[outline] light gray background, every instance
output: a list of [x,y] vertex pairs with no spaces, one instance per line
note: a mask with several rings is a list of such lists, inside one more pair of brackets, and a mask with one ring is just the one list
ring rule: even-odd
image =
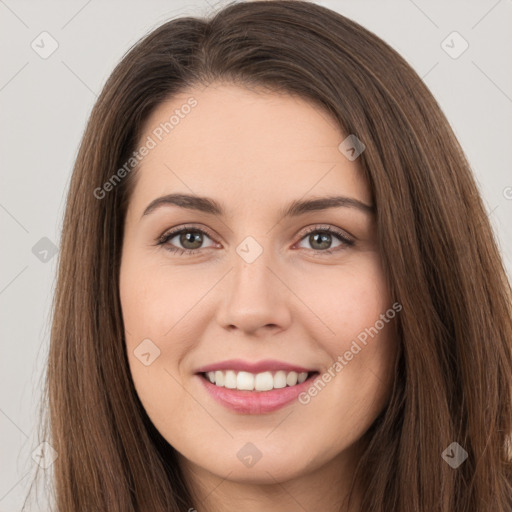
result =
[[[215,0],[149,1],[64,0],[56,1],[0,0],[0,103],[1,109],[0,156],[1,160],[0,219],[2,234],[2,261],[0,278],[1,330],[0,377],[0,512],[18,511],[36,465],[31,455],[40,443],[36,437],[36,410],[49,337],[49,317],[57,257],[42,262],[31,250],[45,236],[58,246],[64,203],[73,164],[88,115],[106,79],[122,56],[138,39],[170,18],[185,15],[207,15],[212,9]],[[421,0],[325,0],[316,2],[351,18],[377,34],[404,56],[424,80],[442,107],[471,163],[499,242],[508,272],[512,276],[512,132],[512,0],[431,1]],[[455,60],[446,53],[440,43],[455,30],[469,43],[469,48]],[[30,46],[44,30],[58,42],[58,48],[48,59],[42,59]],[[445,43],[460,49],[458,40]]]

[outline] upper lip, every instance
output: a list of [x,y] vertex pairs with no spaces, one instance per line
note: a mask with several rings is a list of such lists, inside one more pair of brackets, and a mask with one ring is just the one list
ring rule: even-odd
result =
[[315,370],[277,360],[264,360],[257,362],[250,362],[237,359],[231,359],[207,365],[197,369],[195,373],[204,373],[219,370],[231,370],[244,371],[255,374],[267,371],[278,371],[280,370],[289,372],[294,371],[298,373],[307,372],[314,372]]

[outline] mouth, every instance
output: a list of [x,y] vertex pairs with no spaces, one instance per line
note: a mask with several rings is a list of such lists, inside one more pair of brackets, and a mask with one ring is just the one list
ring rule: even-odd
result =
[[249,391],[262,392],[289,387],[293,387],[303,383],[319,372],[307,372],[285,371],[268,371],[257,373],[257,374],[245,371],[225,370],[218,370],[216,371],[202,372],[200,375],[214,385],[218,387],[243,391]]
[[214,400],[231,411],[242,414],[260,415],[273,412],[298,400],[298,396],[308,388],[319,375],[318,371],[305,372],[285,371],[281,370],[275,371],[266,371],[255,374],[246,371],[224,370],[215,370],[217,371],[201,372],[196,374],[199,378],[209,398]]

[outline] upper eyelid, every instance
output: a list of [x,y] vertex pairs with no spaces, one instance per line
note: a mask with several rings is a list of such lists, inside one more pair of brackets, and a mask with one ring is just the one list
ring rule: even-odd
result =
[[216,239],[215,238],[206,227],[200,227],[192,225],[183,225],[185,226],[170,229],[165,231],[158,239],[164,239],[172,236],[173,237],[179,234],[184,231],[192,231],[196,230],[204,233],[212,239]]

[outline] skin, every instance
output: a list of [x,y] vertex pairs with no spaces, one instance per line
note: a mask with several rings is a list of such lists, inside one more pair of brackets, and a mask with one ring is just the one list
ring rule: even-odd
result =
[[[225,83],[214,83],[207,87],[196,87],[159,105],[146,124],[140,143],[193,96],[199,104],[142,160],[127,212],[120,275],[120,291],[130,371],[139,397],[155,427],[179,453],[180,464],[197,500],[189,506],[208,512],[250,511],[349,510],[342,507],[362,445],[360,439],[388,402],[397,345],[392,320],[305,406],[296,401],[272,413],[251,415],[231,411],[212,399],[195,373],[200,366],[233,358],[254,361],[276,359],[325,372],[363,330],[371,326],[392,306],[381,263],[374,217],[354,208],[342,207],[310,212],[295,218],[280,219],[278,212],[293,200],[340,194],[371,204],[371,195],[357,161],[349,161],[337,148],[345,136],[325,111],[301,98],[250,89]],[[176,192],[213,198],[225,207],[226,217],[166,205],[143,216],[144,209],[157,197]],[[212,233],[194,245],[177,235],[166,245],[197,250],[195,254],[175,254],[156,242],[169,229],[191,224]],[[326,244],[338,251],[325,256],[322,243],[305,234],[305,228],[316,225],[337,227],[355,241],[349,247],[332,234]],[[249,235],[261,245],[263,253],[252,263],[246,262],[235,249]],[[151,339],[161,354],[147,367],[133,353],[143,339]],[[250,441],[263,454],[256,464],[248,468],[236,457],[239,450]]]

